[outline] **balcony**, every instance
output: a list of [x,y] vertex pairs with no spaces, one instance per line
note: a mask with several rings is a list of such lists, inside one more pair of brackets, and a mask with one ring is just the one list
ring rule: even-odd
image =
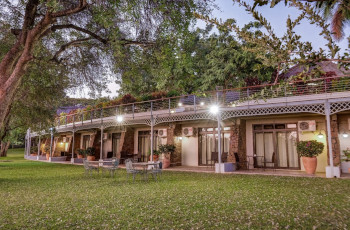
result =
[[[350,76],[345,76],[341,77],[334,77],[314,79],[305,81],[297,81],[285,83],[260,85],[255,86],[206,92],[199,95],[185,95],[177,97],[165,98],[155,100],[138,102],[97,109],[93,109],[89,111],[57,117],[54,124],[58,128],[84,126],[89,124],[93,124],[111,121],[115,122],[117,115],[123,116],[123,122],[119,122],[126,124],[131,121],[144,120],[148,120],[152,117],[162,117],[167,119],[181,115],[207,114],[204,118],[210,118],[210,114],[208,114],[208,107],[213,104],[218,104],[223,112],[238,111],[266,108],[274,108],[282,105],[287,106],[314,106],[321,103],[325,100],[342,101],[350,97]],[[322,113],[323,106],[317,112]]]

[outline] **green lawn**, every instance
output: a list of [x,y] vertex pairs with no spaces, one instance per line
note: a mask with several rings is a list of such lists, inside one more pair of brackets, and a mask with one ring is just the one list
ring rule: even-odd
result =
[[[164,172],[162,180],[158,182],[151,181],[147,182],[138,181],[134,183],[126,180],[125,170],[121,169],[117,172],[117,178],[95,176],[90,178],[83,175],[84,170],[82,166],[65,165],[27,161],[23,159],[23,150],[10,150],[8,158],[0,158],[0,208],[0,229],[114,229],[138,228],[146,229],[212,229],[216,228],[227,229],[237,228],[242,229],[283,229],[287,228],[298,229],[309,229],[313,228],[328,229],[350,229],[350,180],[340,179],[305,178],[239,175],[224,175],[192,173]],[[5,159],[12,162],[3,162]]]

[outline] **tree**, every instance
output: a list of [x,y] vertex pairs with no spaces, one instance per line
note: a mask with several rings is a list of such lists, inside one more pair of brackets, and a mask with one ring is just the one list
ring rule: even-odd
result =
[[[314,6],[319,9],[319,11],[323,13],[325,17],[331,20],[331,30],[335,39],[339,40],[344,37],[344,26],[350,22],[350,1],[346,0],[299,0],[299,2],[303,2],[314,3]],[[272,7],[283,0],[255,0],[254,6],[260,6],[270,4],[271,8]],[[284,0],[285,4],[295,1],[296,0]]]
[[123,61],[122,51],[125,47],[136,46],[143,48],[152,46],[159,37],[177,34],[186,31],[192,20],[194,11],[208,13],[210,1],[190,0],[178,0],[174,1],[162,0],[158,1],[140,0],[103,0],[99,1],[89,0],[44,0],[10,1],[6,0],[0,3],[1,31],[5,32],[2,37],[10,37],[13,41],[7,48],[2,47],[0,67],[0,129],[2,128],[8,115],[17,90],[25,74],[34,60],[38,60],[44,64],[50,62],[62,67],[76,83],[87,82],[91,87],[95,83],[103,83],[94,75],[103,73],[108,64],[118,61]]
[[69,87],[69,80],[67,76],[63,74],[57,66],[52,63],[48,68],[42,68],[41,63],[34,61],[30,64],[29,71],[26,72],[17,91],[13,102],[10,109],[10,116],[7,116],[4,123],[3,129],[0,130],[0,157],[5,156],[10,143],[24,138],[27,128],[30,127],[35,130],[43,130],[52,126],[52,120],[56,115],[56,109],[65,99],[64,97],[66,88]]

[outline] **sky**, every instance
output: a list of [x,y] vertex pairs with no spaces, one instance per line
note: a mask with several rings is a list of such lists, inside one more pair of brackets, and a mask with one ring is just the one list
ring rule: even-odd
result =
[[[295,8],[289,8],[282,3],[272,8],[268,6],[259,7],[258,10],[270,23],[275,33],[278,37],[282,37],[286,30],[286,21],[289,14],[292,20],[296,19],[301,12]],[[212,14],[212,17],[219,19],[225,20],[229,18],[234,18],[239,26],[241,27],[254,20],[252,16],[236,3],[234,4],[232,0],[216,0],[215,2],[219,9],[215,9]],[[300,35],[302,41],[311,41],[314,48],[316,51],[320,48],[326,49],[325,47],[326,41],[320,35],[321,29],[314,25],[312,25],[305,19],[295,28],[295,32]],[[120,88],[111,78],[111,82],[107,86],[109,92],[102,92],[102,96],[116,97],[118,95],[116,91]],[[73,94],[68,95],[72,97],[88,97],[88,89],[78,90]],[[347,48],[347,40],[343,38],[338,44],[343,51]],[[201,21],[197,21],[197,27],[205,27],[205,22]],[[350,32],[346,33],[346,37],[350,35]],[[254,0],[247,0],[246,2],[253,1]]]

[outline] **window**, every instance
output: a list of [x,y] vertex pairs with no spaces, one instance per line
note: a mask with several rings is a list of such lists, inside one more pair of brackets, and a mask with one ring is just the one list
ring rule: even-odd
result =
[[83,135],[83,138],[82,149],[88,149],[86,148],[90,147],[90,135]]

